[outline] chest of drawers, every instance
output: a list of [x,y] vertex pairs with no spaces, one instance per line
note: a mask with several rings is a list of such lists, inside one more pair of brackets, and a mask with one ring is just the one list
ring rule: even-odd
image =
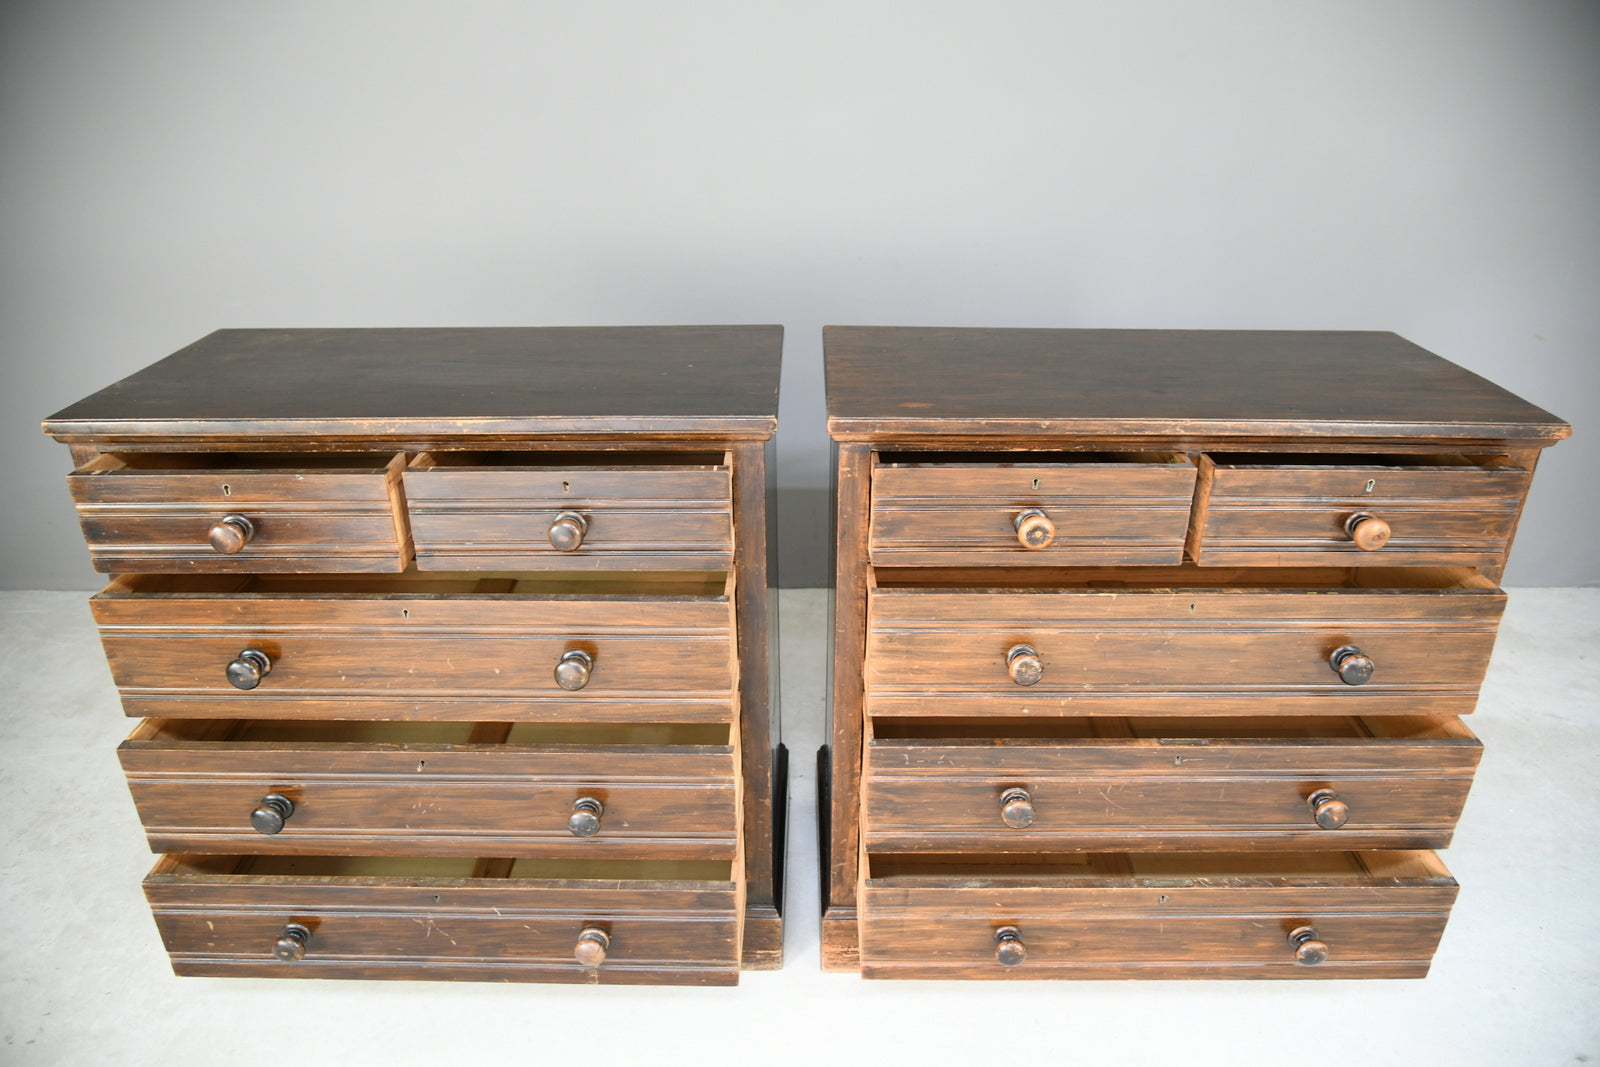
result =
[[1458,887],[1434,850],[1449,845],[1482,749],[1462,718],[1474,710],[1505,599],[1497,585],[1540,450],[1570,433],[1561,420],[1392,334],[1340,333],[833,328],[825,331],[829,427],[836,446],[837,548],[831,739],[821,755],[824,966],[885,978],[1412,977],[1426,974]]
[[770,490],[781,340],[778,327],[221,331],[45,420],[45,431],[71,446],[77,468],[68,480],[93,562],[110,582],[90,603],[126,714],[140,720],[118,752],[156,863],[144,886],[175,971],[190,975],[732,984],[742,969],[780,965],[784,751],[778,740]]

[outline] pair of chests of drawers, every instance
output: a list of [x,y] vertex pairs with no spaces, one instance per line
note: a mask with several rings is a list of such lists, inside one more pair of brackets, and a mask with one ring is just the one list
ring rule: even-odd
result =
[[875,453],[870,474],[861,811],[860,953],[865,974],[884,977],[1399,976],[1425,973],[1457,887],[1431,849],[1448,845],[1482,749],[1459,717],[1474,710],[1505,598],[1483,571],[1501,565],[1531,473],[1503,455],[1240,453],[1219,450],[1182,453]]
[[144,718],[119,753],[152,849],[164,854],[145,886],[179,973],[598,981],[735,982],[739,966],[742,881],[730,456],[720,452],[129,452],[103,453],[69,477],[95,567],[116,576],[91,604],[126,713]]

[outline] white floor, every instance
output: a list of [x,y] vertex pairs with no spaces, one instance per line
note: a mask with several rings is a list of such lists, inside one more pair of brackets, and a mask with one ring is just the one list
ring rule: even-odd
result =
[[1515,590],[1474,726],[1487,750],[1448,862],[1463,888],[1428,980],[1407,982],[1193,983],[874,983],[818,970],[814,755],[823,733],[824,593],[808,590],[783,593],[784,736],[792,755],[787,964],[781,972],[746,974],[738,989],[597,988],[521,985],[178,979],[171,974],[138,884],[151,863],[113,751],[127,731],[81,594],[0,593],[0,908],[0,1064],[414,1063],[595,1064],[729,1063],[750,1060],[899,1063],[1275,1063],[1554,1064],[1600,1062],[1600,590]]

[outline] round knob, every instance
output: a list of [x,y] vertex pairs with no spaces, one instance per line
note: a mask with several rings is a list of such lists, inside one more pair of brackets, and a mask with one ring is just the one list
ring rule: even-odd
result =
[[276,834],[282,831],[288,818],[294,813],[295,805],[289,798],[277,793],[270,793],[263,798],[260,806],[251,813],[250,820],[252,827],[259,833],[270,835]]
[[1374,661],[1357,647],[1352,645],[1346,645],[1335,650],[1329,657],[1329,662],[1332,668],[1346,685],[1355,686],[1364,684],[1370,680],[1375,670]]
[[555,668],[554,672],[555,680],[563,689],[574,691],[583,689],[589,682],[593,668],[593,657],[585,651],[574,649],[564,653]]
[[597,834],[601,827],[601,818],[605,809],[602,802],[595,798],[585,796],[574,801],[568,824],[570,832],[575,836],[581,838],[591,837]]
[[1307,799],[1308,806],[1313,814],[1318,827],[1330,830],[1337,829],[1345,825],[1349,816],[1349,806],[1331,789],[1320,789],[1311,794]]
[[257,687],[273,667],[268,655],[259,649],[249,648],[242,651],[226,667],[226,679],[236,688],[242,690],[251,690]]
[[1019,644],[1009,649],[1006,655],[1007,668],[1011,678],[1017,684],[1023,686],[1031,686],[1036,684],[1042,679],[1043,665],[1036,650],[1031,645]]
[[563,552],[573,552],[582,545],[587,529],[587,520],[581,515],[575,512],[567,511],[559,514],[548,529],[547,536],[551,546]]
[[228,514],[209,529],[208,540],[211,546],[217,552],[228,555],[236,554],[248,544],[255,534],[255,526],[251,520],[241,514]]
[[289,962],[301,960],[305,956],[307,942],[312,934],[304,924],[290,923],[285,926],[282,933],[273,946],[273,954],[278,960]]
[[1014,967],[1023,963],[1027,957],[1027,949],[1016,926],[1004,926],[995,931],[994,939],[996,943],[996,959],[1003,966]]
[[1301,926],[1292,931],[1289,936],[1289,941],[1293,945],[1295,958],[1298,963],[1311,966],[1324,962],[1329,954],[1329,946],[1319,939],[1316,930],[1309,926]]
[[1359,549],[1368,552],[1379,550],[1390,540],[1391,528],[1387,522],[1369,513],[1356,513],[1347,518],[1345,524],[1346,533]]
[[583,967],[592,969],[601,966],[606,958],[610,940],[608,933],[597,927],[585,927],[579,935],[574,951],[574,957]]
[[1049,547],[1055,539],[1056,529],[1051,519],[1042,509],[1030,508],[1019,513],[1014,519],[1014,524],[1018,541],[1027,549],[1037,550]]
[[1034,823],[1035,811],[1028,791],[1020,786],[1005,790],[1001,797],[1001,819],[1006,826],[1015,829],[1026,829]]

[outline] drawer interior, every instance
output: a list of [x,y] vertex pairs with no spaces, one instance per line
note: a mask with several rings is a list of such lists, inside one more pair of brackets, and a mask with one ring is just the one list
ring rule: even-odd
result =
[[76,474],[163,473],[234,471],[239,472],[309,470],[330,473],[383,471],[396,458],[393,452],[181,452],[139,451],[104,453],[77,470]]
[[411,461],[408,468],[413,471],[472,468],[532,471],[556,471],[566,469],[639,470],[646,471],[662,468],[701,470],[725,469],[731,464],[726,453],[703,451],[577,451],[565,452],[522,450],[475,450],[445,451],[419,452]]
[[1187,466],[1190,460],[1185,453],[1168,451],[1143,451],[1121,452],[1098,451],[1046,452],[957,452],[944,451],[936,453],[901,452],[882,452],[878,454],[878,466],[901,468],[941,468],[956,465],[979,465],[998,468],[1053,467],[1120,464],[1163,465]]
[[1174,744],[1203,745],[1213,740],[1454,740],[1475,741],[1473,734],[1459,718],[1416,716],[1297,716],[1188,718],[1082,716],[1061,718],[927,719],[890,717],[869,720],[870,739],[882,741],[981,741],[987,745],[1037,741],[1118,741],[1151,745]]
[[151,876],[328,879],[480,879],[562,881],[585,880],[675,882],[732,882],[732,862],[711,860],[668,861],[656,860],[615,860],[487,859],[396,856],[326,856],[270,855],[255,856],[172,854],[163,856],[151,871]]
[[1233,467],[1254,467],[1275,469],[1292,468],[1318,469],[1323,468],[1371,468],[1377,470],[1414,470],[1432,468],[1492,468],[1513,466],[1508,456],[1489,454],[1429,453],[1407,454],[1341,453],[1245,452],[1226,453],[1207,452],[1207,456],[1215,465]]
[[729,723],[478,723],[474,722],[214,719],[151,719],[143,721],[126,740],[130,743],[169,747],[214,743],[237,744],[333,744],[410,749],[446,749],[470,746],[504,748],[518,746],[729,746],[731,730]]
[[1187,563],[1175,566],[1028,569],[1014,568],[957,569],[953,568],[875,568],[869,583],[871,588],[968,592],[982,591],[1037,592],[1120,590],[1178,592],[1188,589],[1270,591],[1334,591],[1344,589],[1442,591],[1498,591],[1494,582],[1474,569],[1463,567],[1204,567]]
[[1312,885],[1366,886],[1405,883],[1456,884],[1437,854],[1423,850],[1372,851],[1104,853],[972,856],[952,854],[871,854],[866,857],[870,882],[900,880],[957,887],[975,880],[1002,880],[1009,886],[1069,887],[1074,885],[1109,887]]
[[420,572],[413,566],[403,573],[391,575],[371,574],[331,575],[307,574],[193,574],[120,576],[99,593],[100,597],[134,596],[147,597],[175,596],[231,598],[241,594],[264,597],[364,599],[443,596],[580,597],[599,595],[621,599],[632,597],[732,597],[732,573],[691,571],[600,572]]

